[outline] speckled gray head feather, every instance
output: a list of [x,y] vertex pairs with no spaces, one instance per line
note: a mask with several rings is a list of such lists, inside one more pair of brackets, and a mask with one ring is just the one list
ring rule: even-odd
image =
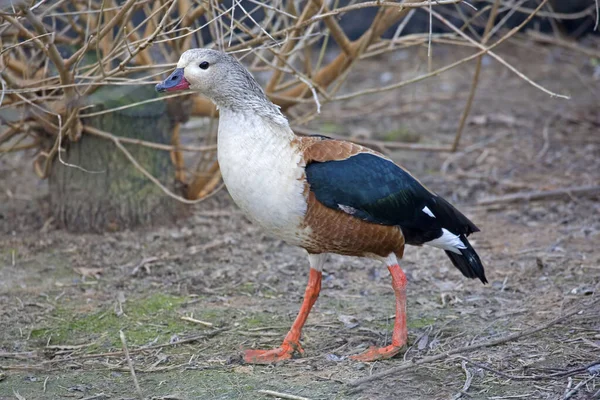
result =
[[232,56],[221,51],[206,49],[190,49],[182,54],[176,68],[183,68],[185,78],[190,84],[190,89],[198,91],[205,96],[211,99],[221,110],[226,109],[233,112],[242,113],[254,113],[269,119],[274,123],[288,125],[287,120],[282,114],[277,106],[268,99],[263,90],[250,73],[239,61]]

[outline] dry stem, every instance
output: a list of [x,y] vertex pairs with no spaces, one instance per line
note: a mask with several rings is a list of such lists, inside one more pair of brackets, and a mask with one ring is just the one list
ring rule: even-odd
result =
[[348,383],[348,387],[357,387],[369,382],[380,379],[393,374],[397,374],[405,370],[414,368],[418,366],[430,363],[448,358],[454,355],[469,353],[478,349],[495,346],[520,339],[524,337],[529,336],[558,324],[577,314],[585,312],[585,310],[591,309],[591,305],[596,303],[600,300],[594,300],[590,306],[582,308],[578,307],[574,308],[565,314],[537,327],[526,330],[499,338],[486,341],[475,344],[454,349],[432,356],[426,357],[419,359],[413,359],[403,363],[396,367],[390,368],[384,371]]
[[[368,1],[341,6],[318,0],[304,2],[301,9],[285,0],[274,5],[251,0],[255,8],[247,10],[237,3],[226,9],[217,1],[199,3],[188,0],[152,2],[145,0],[128,0],[119,6],[112,0],[89,0],[90,7],[64,0],[56,3],[39,2],[33,7],[24,7],[15,14],[2,14],[4,22],[1,81],[3,89],[0,104],[21,111],[22,119],[13,132],[0,136],[0,152],[19,151],[48,143],[47,136],[53,137],[55,141],[36,156],[35,167],[41,177],[47,177],[63,144],[78,140],[81,134],[101,136],[112,141],[141,172],[170,196],[180,201],[186,199],[170,192],[128,155],[121,143],[134,144],[172,152],[172,159],[176,166],[176,178],[189,188],[185,196],[192,199],[209,194],[221,181],[215,158],[215,136],[207,136],[206,146],[180,146],[177,130],[173,130],[173,146],[117,137],[108,132],[99,132],[85,125],[85,118],[122,110],[159,99],[146,100],[97,112],[88,112],[84,106],[86,97],[102,85],[153,84],[159,73],[144,79],[131,74],[150,69],[171,68],[184,50],[193,45],[203,45],[199,34],[209,28],[213,34],[211,46],[254,54],[253,68],[272,71],[266,88],[271,99],[285,110],[312,102],[317,106],[310,109],[301,107],[294,122],[303,123],[312,119],[328,104],[395,89],[428,79],[476,59],[471,88],[451,146],[364,141],[384,152],[393,149],[456,151],[465,128],[479,80],[482,56],[488,54],[527,82],[553,96],[566,97],[550,91],[530,79],[492,50],[515,34],[537,14],[550,18],[578,18],[593,14],[595,6],[571,16],[541,11],[547,0],[542,0],[536,9],[527,9],[503,0],[494,0],[492,4],[475,13],[462,0],[408,1],[401,3],[389,1]],[[373,88],[337,95],[356,64],[383,53],[436,42],[476,48],[474,54],[411,79]],[[449,33],[435,34],[401,35],[410,15],[421,8],[447,26]],[[351,41],[338,22],[338,17],[365,8],[378,8],[378,14],[357,40]],[[506,17],[496,24],[496,15],[507,6],[508,14],[525,11],[528,15],[524,22],[490,45],[494,33],[504,24]],[[192,100],[192,115],[217,117],[215,107],[207,100],[195,95]],[[186,168],[182,152],[204,152],[200,169],[202,177]],[[464,21],[463,26],[455,26],[443,15],[444,5],[458,6]],[[552,39],[553,44],[590,56],[598,52],[563,40]],[[475,18],[486,13],[488,20],[482,38],[475,30]],[[381,35],[401,18],[405,18],[391,40],[381,40]],[[58,43],[68,43],[78,49],[68,56],[61,55]],[[263,8],[265,19],[258,21],[253,11]],[[537,41],[549,42],[548,37],[530,32]],[[59,32],[51,31],[57,22],[68,25]],[[132,22],[133,13],[143,13],[142,22]],[[323,65],[326,50],[331,53],[330,62]],[[231,19],[236,8],[245,15]],[[312,60],[315,49],[319,51],[318,60]],[[30,134],[35,140],[22,142]],[[39,128],[31,131],[32,122]],[[87,60],[93,54],[97,61]]]

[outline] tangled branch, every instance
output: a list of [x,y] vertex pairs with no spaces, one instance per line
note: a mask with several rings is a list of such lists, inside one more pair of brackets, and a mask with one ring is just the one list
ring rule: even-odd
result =
[[[482,57],[486,53],[525,81],[552,96],[565,97],[536,83],[494,51],[497,46],[516,36],[534,16],[559,19],[593,18],[596,7],[574,14],[561,14],[545,9],[548,0],[541,0],[536,8],[528,9],[514,2],[505,0],[489,0],[492,5],[478,10],[465,0],[440,0],[370,1],[356,2],[343,6],[323,0],[306,0],[299,9],[297,3],[286,0],[264,3],[252,0],[226,8],[220,1],[204,2],[197,0],[84,0],[67,0],[54,3],[28,1],[0,13],[0,38],[2,45],[0,56],[0,81],[3,87],[0,102],[0,153],[38,149],[34,165],[41,178],[46,178],[56,157],[68,143],[92,135],[111,141],[143,174],[160,186],[165,187],[141,166],[121,143],[133,144],[171,152],[178,171],[186,170],[181,152],[200,152],[200,162],[195,173],[178,173],[177,178],[194,190],[184,198],[170,193],[178,199],[189,203],[207,194],[205,185],[209,182],[214,186],[219,178],[215,155],[215,136],[206,131],[203,146],[182,146],[179,142],[179,121],[175,125],[172,144],[168,145],[117,136],[110,132],[99,132],[87,124],[88,118],[166,99],[152,98],[100,110],[90,110],[89,98],[102,87],[153,85],[175,64],[182,52],[191,47],[213,47],[236,53],[247,61],[251,69],[271,72],[264,86],[269,97],[289,114],[294,107],[292,121],[296,126],[310,120],[329,104],[405,87],[474,61],[475,70],[468,98],[453,142],[435,150],[456,151],[477,89]],[[418,46],[434,46],[437,42],[471,48],[473,53],[461,60],[430,70],[425,74],[401,82],[338,94],[349,74],[358,63],[381,54]],[[377,8],[377,15],[355,40],[350,40],[338,18],[368,8]],[[402,36],[402,31],[416,12],[428,13],[432,21],[421,33]],[[190,112],[194,117],[215,117],[217,113],[213,105],[202,97],[192,96]],[[512,13],[527,13],[525,20],[513,29],[501,31],[507,15]],[[381,148],[410,148],[418,150],[423,146],[387,142]],[[474,25],[483,16],[487,17],[481,36]],[[445,33],[433,33],[432,24],[434,20],[441,24]],[[595,55],[595,50],[569,44],[565,48],[576,48]],[[395,34],[390,38],[383,35],[399,22]],[[462,25],[455,24],[457,10],[462,19]],[[213,179],[202,178],[198,172],[209,173]],[[56,125],[56,116],[60,116],[61,126]]]

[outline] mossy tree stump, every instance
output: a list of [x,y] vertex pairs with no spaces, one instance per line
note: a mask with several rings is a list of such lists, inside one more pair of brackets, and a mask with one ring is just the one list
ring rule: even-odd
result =
[[[130,228],[141,225],[163,223],[172,220],[182,211],[182,204],[167,195],[128,160],[121,150],[110,140],[84,133],[79,141],[63,144],[62,161],[80,168],[65,165],[56,157],[53,164],[49,180],[52,210],[55,220],[70,231],[83,232],[97,232]],[[156,101],[81,119],[84,124],[118,136],[170,145],[173,131],[178,121],[168,110],[166,101]],[[91,114],[158,97],[153,87],[147,86],[106,86],[99,89],[86,100],[94,107],[84,109],[83,114]],[[176,192],[175,167],[171,160],[169,152],[139,145],[122,143],[138,163],[171,190]]]

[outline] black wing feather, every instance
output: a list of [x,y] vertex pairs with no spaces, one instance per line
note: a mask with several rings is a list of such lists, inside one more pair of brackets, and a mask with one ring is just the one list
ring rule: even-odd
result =
[[[471,278],[479,278],[483,283],[487,283],[483,266],[479,257],[466,238],[470,234],[479,230],[473,223],[448,202],[426,188],[406,171],[397,165],[386,159],[370,153],[360,153],[343,160],[309,163],[306,167],[307,180],[318,201],[330,208],[346,212],[350,209],[353,216],[374,223],[397,226],[401,228],[407,244],[420,245],[442,236],[443,228],[458,236],[466,248],[457,250],[460,254],[450,251],[445,251],[455,267],[461,271],[464,276]],[[429,215],[423,211],[426,206],[435,217]]]
[[[356,210],[354,216],[377,224],[400,226],[408,244],[419,245],[439,237],[442,227],[455,234],[468,235],[479,230],[474,224],[448,202],[430,191],[405,170],[387,159],[368,153],[360,153],[345,160],[309,163],[306,168],[307,180],[317,199],[326,206],[335,209],[343,209],[339,206],[349,206]],[[434,214],[435,218],[428,215],[422,210],[426,207]]]

